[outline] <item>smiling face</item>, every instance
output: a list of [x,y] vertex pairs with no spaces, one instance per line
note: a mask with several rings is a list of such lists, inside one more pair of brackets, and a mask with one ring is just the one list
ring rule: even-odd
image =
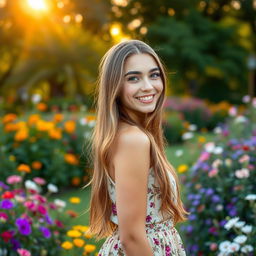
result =
[[153,112],[156,107],[157,102],[163,90],[163,82],[160,74],[160,70],[157,63],[151,55],[147,54],[135,54],[127,58],[124,65],[124,72],[123,83],[120,98],[122,103],[129,115],[137,120],[143,118],[144,114]]

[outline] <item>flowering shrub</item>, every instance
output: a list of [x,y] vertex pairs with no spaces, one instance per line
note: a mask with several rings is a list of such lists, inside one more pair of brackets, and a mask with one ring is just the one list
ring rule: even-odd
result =
[[228,109],[230,108],[230,104],[226,102],[221,102],[217,104],[211,104],[207,103],[200,99],[194,98],[186,98],[168,97],[165,103],[166,110],[171,111],[176,111],[183,114],[184,120],[192,124],[195,124],[199,129],[204,128],[213,129],[217,125],[225,121],[225,119],[228,115]]
[[64,239],[66,229],[60,219],[57,218],[53,219],[51,215],[54,211],[60,213],[65,205],[62,201],[57,199],[53,202],[49,202],[48,198],[50,194],[58,191],[58,188],[52,184],[47,184],[47,189],[48,191],[46,195],[41,195],[42,187],[46,185],[46,181],[39,177],[34,177],[33,180],[27,180],[25,181],[23,176],[16,175],[7,176],[6,182],[0,181],[0,194],[1,198],[0,203],[0,223],[1,227],[0,232],[0,255],[13,256],[17,255],[22,256],[39,255],[43,256],[52,255],[60,255],[61,251],[62,251],[61,244]]
[[[6,178],[12,172],[18,171],[27,173],[29,180],[38,175],[46,180],[59,186],[63,186],[72,185],[77,186],[87,181],[87,173],[85,169],[86,163],[86,159],[81,157],[84,143],[90,135],[91,128],[94,124],[94,116],[89,116],[80,118],[73,116],[67,118],[62,114],[58,113],[43,118],[42,114],[36,113],[25,117],[23,116],[19,118],[14,114],[11,113],[4,116],[0,122],[0,150],[1,172],[2,178]],[[40,109],[43,110],[44,104],[41,103]],[[86,152],[83,153],[86,157]]]
[[239,115],[233,110],[229,113],[232,117],[227,126],[220,127],[216,130],[219,135],[216,139],[216,141],[205,144],[204,149],[197,161],[192,168],[185,182],[187,192],[187,208],[190,213],[188,225],[182,227],[186,237],[186,244],[189,255],[255,255],[256,249],[256,242],[255,238],[256,226],[256,211],[254,201],[256,198],[255,194],[256,188],[256,124],[255,120],[256,110],[256,100],[250,107],[250,111],[245,116]]

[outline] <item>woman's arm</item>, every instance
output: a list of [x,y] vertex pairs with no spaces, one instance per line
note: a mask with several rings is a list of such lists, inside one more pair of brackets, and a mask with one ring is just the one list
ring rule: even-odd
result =
[[115,170],[116,198],[117,213],[119,228],[120,239],[126,255],[129,256],[153,256],[153,252],[146,235],[145,223],[147,208],[147,187],[150,164],[150,140],[142,131],[135,127],[131,127],[120,134],[117,143],[117,147],[114,155],[113,162]]

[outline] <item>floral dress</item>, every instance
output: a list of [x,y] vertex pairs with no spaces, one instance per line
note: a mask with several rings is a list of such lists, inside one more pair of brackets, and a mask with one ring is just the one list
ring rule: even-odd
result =
[[[150,243],[154,256],[184,256],[186,255],[184,247],[181,239],[179,234],[175,228],[173,224],[173,220],[171,219],[166,220],[159,210],[161,205],[160,190],[155,184],[154,172],[152,167],[150,169],[148,181],[147,206],[147,214],[145,222],[146,230],[147,237]],[[107,237],[99,252],[98,256],[125,256],[119,237],[118,227],[111,236]],[[115,191],[115,184],[108,175],[108,189],[110,197],[112,201],[112,208],[111,221],[118,225],[118,221],[116,208]],[[175,202],[177,193],[175,180],[169,171],[168,174],[171,182],[169,183],[174,187],[175,195],[172,197]]]

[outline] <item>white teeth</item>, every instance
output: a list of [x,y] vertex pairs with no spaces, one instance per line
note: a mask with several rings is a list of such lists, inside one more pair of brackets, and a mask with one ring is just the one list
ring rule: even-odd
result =
[[154,97],[152,96],[149,96],[145,97],[138,97],[139,100],[150,100]]

